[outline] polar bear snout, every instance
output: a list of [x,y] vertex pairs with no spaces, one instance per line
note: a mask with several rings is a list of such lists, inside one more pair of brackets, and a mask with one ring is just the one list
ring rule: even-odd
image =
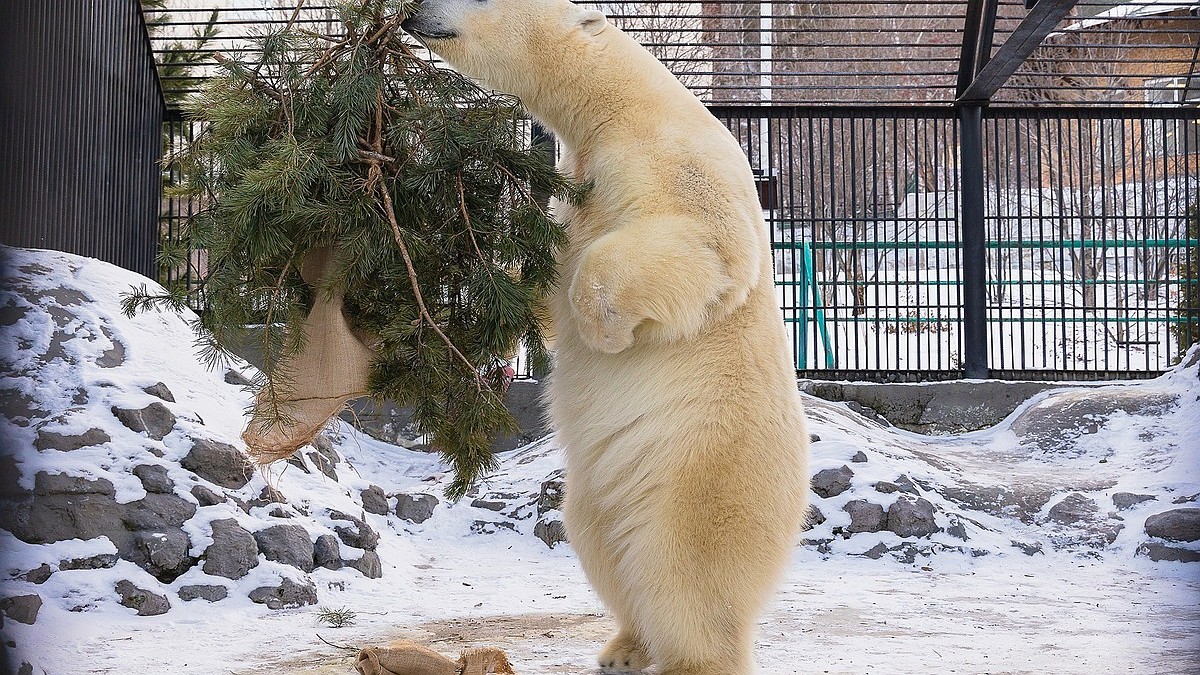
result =
[[418,12],[402,21],[401,25],[404,30],[422,40],[429,39],[450,39],[458,36],[455,31],[441,17],[425,15],[419,9]]

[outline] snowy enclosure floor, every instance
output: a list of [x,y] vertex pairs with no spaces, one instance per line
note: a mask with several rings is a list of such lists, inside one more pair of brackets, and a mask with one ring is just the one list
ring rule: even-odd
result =
[[[1144,673],[1183,674],[1200,670],[1200,578],[1188,568],[1081,560],[1063,555],[947,561],[945,569],[935,560],[930,570],[847,558],[822,559],[801,550],[778,597],[759,624],[758,659],[763,674],[818,673]],[[452,656],[463,646],[494,645],[506,649],[519,674],[594,673],[593,656],[613,628],[571,558],[562,555],[545,561],[515,552],[515,546],[482,552],[468,546],[452,551],[426,551],[429,567],[408,582],[370,594],[344,594],[338,599],[359,613],[356,626],[335,629],[320,625],[311,609],[276,612],[218,609],[184,619],[131,617],[103,622],[76,622],[54,641],[63,663],[86,663],[86,668],[60,671],[86,673],[154,673],[169,645],[173,673],[294,673],[304,675],[353,673],[353,653],[327,646],[319,637],[337,645],[362,646],[401,637],[415,639]]]

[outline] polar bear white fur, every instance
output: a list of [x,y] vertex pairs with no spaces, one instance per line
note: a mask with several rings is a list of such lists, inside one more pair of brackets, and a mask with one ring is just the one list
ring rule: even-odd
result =
[[773,286],[769,241],[747,159],[729,131],[650,53],[607,22],[602,13],[580,9],[566,0],[425,0],[403,26],[462,73],[516,97],[562,141],[562,170],[595,186],[582,205],[556,204],[556,215],[567,227],[569,243],[559,256],[560,288],[549,304],[557,336],[549,397],[550,416],[567,456],[565,527],[589,580],[618,623],[619,631],[600,654],[601,666],[629,672],[657,663],[664,675],[742,675],[753,670],[752,641],[754,624],[786,564],[808,505],[807,435],[788,342]]

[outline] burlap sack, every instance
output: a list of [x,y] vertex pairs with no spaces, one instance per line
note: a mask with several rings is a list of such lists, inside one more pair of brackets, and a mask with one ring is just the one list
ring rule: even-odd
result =
[[[370,367],[375,356],[363,337],[355,334],[343,313],[343,292],[336,288],[332,294],[318,292],[314,304],[303,325],[304,347],[299,354],[278,365],[288,382],[288,395],[277,402],[288,424],[279,424],[267,403],[266,392],[259,393],[255,414],[242,435],[253,457],[264,463],[287,458],[298,448],[309,443],[342,408],[348,400],[366,395]],[[319,288],[333,262],[334,256],[332,249],[317,249],[306,256],[300,274],[311,287]]]
[[355,667],[360,675],[490,675],[515,675],[505,653],[497,648],[487,647],[464,649],[456,661],[419,644],[406,640],[398,640],[384,646],[373,646],[362,649],[357,656]]

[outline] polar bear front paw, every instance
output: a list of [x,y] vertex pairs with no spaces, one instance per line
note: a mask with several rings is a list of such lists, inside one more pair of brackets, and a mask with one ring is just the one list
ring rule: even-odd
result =
[[644,646],[623,631],[612,638],[606,645],[598,657],[598,663],[604,672],[615,673],[637,673],[652,665]]
[[570,295],[575,311],[580,335],[589,348],[611,354],[618,353],[630,347],[634,341],[634,329],[638,322],[617,306],[613,290],[602,281],[593,275],[581,274],[572,285]]

